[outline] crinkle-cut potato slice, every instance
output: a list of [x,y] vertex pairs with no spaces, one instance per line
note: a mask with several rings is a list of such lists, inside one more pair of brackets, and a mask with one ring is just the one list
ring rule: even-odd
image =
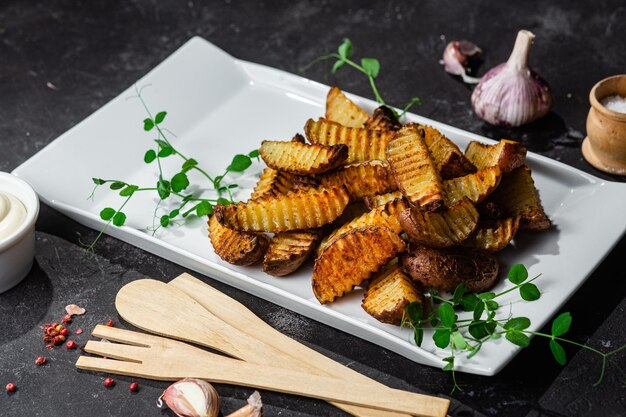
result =
[[338,187],[289,192],[283,195],[273,196],[227,206],[221,205],[215,205],[214,210],[218,221],[225,226],[236,230],[249,231],[261,231],[275,233],[292,230],[300,230],[320,227],[335,220],[343,212],[349,201],[349,196],[346,187]]
[[399,221],[399,217],[402,212],[408,208],[408,205],[403,198],[390,201],[384,205],[375,208],[357,217],[333,231],[330,235],[323,239],[318,248],[318,256],[330,244],[344,234],[353,229],[370,226],[379,226],[388,228],[397,233],[402,233],[402,228]]
[[347,127],[361,128],[368,117],[366,112],[348,98],[338,87],[334,86],[329,91],[327,96],[325,118],[328,120],[338,123]]
[[473,203],[469,199],[464,198],[441,212],[429,212],[416,207],[405,210],[399,216],[400,223],[403,229],[412,241],[431,247],[440,248],[448,247],[454,245],[459,244],[469,237],[476,228],[478,223],[479,215]]
[[330,145],[344,144],[348,146],[349,150],[349,155],[345,162],[347,164],[364,161],[373,160],[384,160],[386,146],[393,136],[393,132],[372,130],[361,128],[351,128],[323,119],[319,119],[316,121],[309,119],[305,126],[305,133],[308,140],[313,144]]
[[544,230],[550,228],[551,223],[542,206],[539,195],[531,175],[531,170],[526,165],[516,169],[507,175],[503,176],[502,180],[499,186],[492,194],[490,198],[502,211],[506,217],[520,217],[520,228],[530,230]]
[[398,120],[394,113],[386,106],[380,106],[374,110],[373,114],[365,121],[364,127],[368,129],[377,130],[395,131],[401,128],[402,124]]
[[210,215],[208,222],[208,228],[210,241],[217,255],[222,259],[230,264],[246,266],[255,263],[262,258],[269,244],[269,238],[265,235],[261,233],[235,231],[220,224],[217,220],[215,215]]
[[421,125],[417,128],[422,134],[425,142],[428,148],[442,179],[448,179],[466,175],[471,173],[476,172],[476,168],[461,151],[457,145],[436,129],[430,126],[425,125]]
[[263,269],[266,273],[276,276],[285,276],[297,270],[306,260],[311,254],[321,239],[323,233],[318,229],[310,229],[312,230],[282,232],[274,235],[264,256]]
[[274,196],[282,194],[285,194],[293,189],[293,180],[292,182],[293,175],[280,172],[267,166],[263,171],[259,179],[255,185],[250,198],[252,200],[267,196]]
[[280,171],[298,175],[308,175],[319,174],[335,168],[341,165],[348,156],[348,149],[346,145],[337,145],[329,146],[310,144],[306,144],[298,142],[263,141],[259,151],[261,157],[269,167]]
[[481,221],[477,229],[468,239],[463,242],[463,245],[483,249],[493,253],[504,249],[515,236],[519,227],[520,219],[517,217],[485,222],[485,224]]
[[411,204],[421,207],[426,210],[433,211],[440,209],[444,203],[443,183],[421,134],[416,125],[409,124],[402,127],[388,144],[386,154],[394,177],[399,188]]
[[518,142],[506,139],[502,139],[496,144],[490,145],[474,141],[470,142],[467,147],[465,153],[466,157],[480,170],[497,165],[501,170],[503,174],[507,174],[512,171],[524,165],[527,151],[525,147]]
[[312,278],[312,285],[315,296],[322,304],[334,301],[335,297],[340,297],[367,279],[373,274],[377,272],[400,252],[405,251],[405,243],[395,232],[385,227],[374,226],[354,229],[345,234],[329,245],[315,261]]
[[366,196],[363,199],[365,206],[370,210],[394,200],[399,199],[404,197],[401,191],[393,191],[391,192],[382,194]]
[[412,302],[417,302],[424,306],[424,297],[420,283],[415,282],[401,270],[399,266],[396,258],[383,270],[370,279],[370,283],[362,302],[362,308],[369,314],[381,322],[391,324],[400,325],[404,317],[407,306]]
[[345,185],[353,201],[361,199],[368,195],[384,193],[397,189],[396,183],[388,169],[388,165],[386,161],[374,160],[347,165],[337,169],[320,177],[320,181],[321,185],[327,187]]
[[483,169],[475,173],[447,180],[443,182],[445,192],[447,200],[447,204],[452,204],[466,197],[470,199],[473,203],[478,204],[487,198],[499,185],[501,178],[501,170],[496,166]]

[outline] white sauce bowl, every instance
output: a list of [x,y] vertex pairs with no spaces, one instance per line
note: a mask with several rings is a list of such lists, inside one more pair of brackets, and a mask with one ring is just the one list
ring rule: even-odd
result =
[[0,241],[0,294],[15,286],[25,278],[31,269],[34,258],[35,246],[35,225],[39,212],[39,201],[34,189],[24,181],[11,174],[0,172],[0,192],[12,194],[20,200],[26,208],[26,217],[21,225],[10,235]]

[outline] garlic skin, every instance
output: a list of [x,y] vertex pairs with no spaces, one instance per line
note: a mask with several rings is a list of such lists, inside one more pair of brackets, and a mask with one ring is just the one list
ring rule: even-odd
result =
[[189,378],[185,378],[169,386],[157,401],[157,406],[161,408],[164,402],[178,417],[217,417],[219,413],[220,403],[219,395],[213,386],[204,380]]
[[240,409],[239,409],[225,417],[262,417],[263,414],[262,409],[262,403],[260,394],[258,391],[254,391],[254,392],[247,400],[248,404]]
[[482,50],[472,42],[465,40],[461,40],[459,41],[453,41],[449,42],[444,51],[442,60],[440,62],[444,67],[445,71],[453,75],[461,76],[464,82],[474,84],[479,82],[479,79],[467,75],[469,58],[475,55],[482,53]]
[[552,102],[550,88],[546,81],[528,67],[528,57],[534,36],[529,30],[519,30],[514,48],[508,61],[493,68],[484,75],[472,93],[471,101],[475,113],[484,120],[493,125],[507,127],[517,127],[545,116],[550,110]]

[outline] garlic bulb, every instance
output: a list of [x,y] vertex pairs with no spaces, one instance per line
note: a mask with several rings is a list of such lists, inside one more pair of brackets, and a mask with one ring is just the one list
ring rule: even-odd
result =
[[444,67],[445,71],[451,74],[461,76],[464,82],[469,83],[478,83],[479,79],[467,75],[469,59],[473,56],[482,53],[482,50],[473,43],[466,40],[462,40],[460,41],[451,41],[446,47],[444,51],[442,60],[440,62]]
[[186,378],[169,386],[157,401],[157,406],[162,407],[163,400],[171,410],[179,417],[216,417],[219,413],[220,400],[217,392],[213,386],[207,382],[199,379]]
[[484,75],[474,90],[471,99],[473,108],[476,114],[484,120],[493,125],[509,127],[517,127],[541,118],[549,112],[552,100],[549,85],[536,73],[528,67],[528,55],[535,35],[525,29],[518,32],[514,48],[508,61],[493,68]]

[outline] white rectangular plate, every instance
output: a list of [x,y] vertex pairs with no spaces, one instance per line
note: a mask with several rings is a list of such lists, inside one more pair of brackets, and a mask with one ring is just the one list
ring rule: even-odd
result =
[[[282,71],[235,59],[201,38],[193,38],[136,84],[140,87],[150,85],[142,93],[153,114],[164,109],[169,113],[163,125],[177,135],[172,141],[181,152],[194,158],[210,173],[216,175],[222,171],[236,153],[246,153],[259,147],[262,139],[289,140],[295,132],[301,132],[307,119],[322,116],[328,87]],[[546,211],[555,224],[551,230],[543,233],[521,233],[512,246],[498,255],[503,276],[511,264],[521,262],[529,268],[531,275],[544,274],[536,281],[542,292],[541,300],[531,303],[523,302],[513,293],[502,298],[501,305],[511,304],[512,315],[531,318],[533,331],[548,321],[610,251],[626,229],[626,185],[604,181],[565,165],[535,154],[529,154],[528,159]],[[437,349],[427,333],[422,348],[415,347],[410,330],[380,323],[365,313],[360,306],[362,291],[357,291],[329,305],[320,305],[311,291],[311,264],[290,277],[276,278],[265,274],[259,266],[237,267],[223,262],[215,255],[208,240],[205,219],[193,219],[184,224],[160,230],[154,237],[148,230],[157,199],[152,192],[135,194],[125,211],[129,218],[123,228],[109,227],[106,233],[172,261],[309,317],[394,351],[418,363],[441,367],[448,352]],[[93,186],[91,177],[122,179],[130,183],[153,187],[157,180],[156,166],[143,163],[144,152],[151,147],[154,135],[143,131],[142,120],[147,116],[140,102],[131,98],[136,93],[133,86],[57,139],[13,172],[31,184],[46,203],[89,227],[100,229],[105,225],[98,214],[103,207],[119,207],[123,199],[108,189],[98,189],[93,200],[87,200]],[[480,353],[471,359],[458,357],[457,370],[484,375],[495,375],[519,350],[506,341],[499,340],[485,345]],[[406,120],[433,125],[463,148],[471,140],[491,142],[487,139],[410,113]],[[227,178],[244,186],[237,196],[245,200],[263,166],[257,164],[242,176]],[[179,169],[181,160],[171,156],[164,160],[164,170],[170,177]],[[369,112],[376,107],[376,102],[358,97],[350,96]],[[512,285],[502,279],[494,290],[499,292]],[[202,177],[192,174],[192,183],[203,184]],[[159,210],[161,214],[169,212],[166,205]]]

